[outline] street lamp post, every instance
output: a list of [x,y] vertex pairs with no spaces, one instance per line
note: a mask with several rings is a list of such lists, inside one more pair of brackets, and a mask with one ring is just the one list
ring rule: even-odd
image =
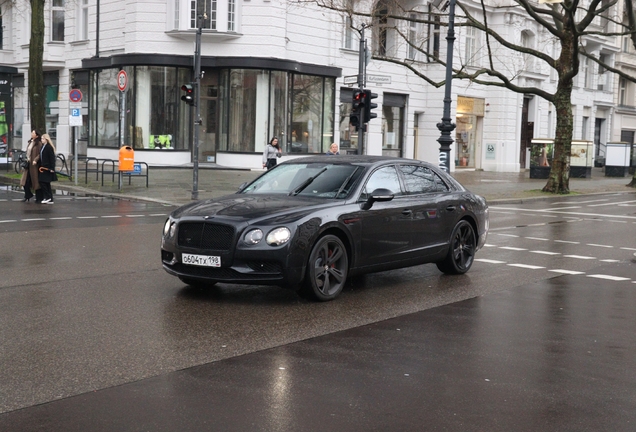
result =
[[195,83],[194,87],[195,95],[195,115],[193,139],[193,188],[191,198],[193,200],[198,200],[199,148],[199,133],[201,122],[202,124],[200,113],[200,93],[201,71],[201,40],[203,21],[207,16],[204,14],[198,16],[198,25],[195,42],[194,65]]
[[[456,0],[450,0],[447,4],[449,8],[449,16],[448,31],[446,39],[447,41],[447,52],[444,105],[442,121],[436,125],[441,133],[441,137],[437,140],[440,144],[439,163],[439,167],[446,172],[450,173],[450,147],[454,141],[451,136],[451,132],[457,127],[451,120],[450,111],[452,101],[451,96],[452,80],[453,47],[455,38],[454,31],[454,13]],[[437,7],[445,0],[437,0],[432,3]],[[447,6],[445,5],[442,10]]]

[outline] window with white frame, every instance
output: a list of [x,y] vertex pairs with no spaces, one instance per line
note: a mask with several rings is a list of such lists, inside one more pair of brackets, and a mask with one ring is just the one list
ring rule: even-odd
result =
[[64,42],[64,14],[65,16],[64,0],[52,0],[51,5],[51,19],[50,23],[51,35],[51,41],[58,42]]
[[432,32],[433,32],[432,43],[432,51],[434,59],[439,59],[440,51],[440,19],[439,15],[434,15],[434,22]]
[[354,37],[353,20],[351,16],[347,15],[344,20],[344,34],[343,47],[347,49],[354,49]]
[[198,28],[200,23],[202,29],[217,30],[217,0],[190,0],[190,28]]
[[476,27],[466,27],[465,48],[465,64],[468,65],[476,66],[478,62],[477,61],[478,37],[478,33]]
[[609,90],[608,78],[609,76],[606,69],[602,64],[608,64],[608,56],[600,53],[599,58],[599,62],[603,63],[598,65],[598,77],[597,90],[605,91]]
[[236,23],[236,18],[235,11],[236,1],[234,0],[228,0],[228,23],[227,30],[230,31],[235,31]]
[[583,140],[587,140],[589,128],[589,117],[585,116],[583,116],[582,119],[582,124],[581,139]]
[[180,0],[174,0],[173,11],[174,15],[173,20],[173,27],[171,28],[178,29],[179,29],[180,21]]
[[417,22],[414,22],[417,18],[416,14],[410,14],[409,17],[410,20],[409,23],[408,41],[407,56],[408,59],[415,59],[417,50],[416,50],[415,46],[417,46]]
[[[522,47],[532,49],[534,48],[534,36],[531,32],[525,31],[521,31],[521,38],[520,42]],[[523,65],[522,66],[522,70],[529,71],[534,71],[535,64],[533,55],[528,53],[523,53],[522,56]]]
[[580,72],[581,78],[580,78],[582,82],[579,84],[584,88],[590,88],[591,77],[590,75],[588,58],[586,57],[581,57],[580,60]]
[[77,7],[77,19],[76,40],[88,40],[88,34],[89,4],[89,0],[78,0]]
[[625,78],[621,77],[619,79],[619,105],[623,106],[627,105],[627,81]]

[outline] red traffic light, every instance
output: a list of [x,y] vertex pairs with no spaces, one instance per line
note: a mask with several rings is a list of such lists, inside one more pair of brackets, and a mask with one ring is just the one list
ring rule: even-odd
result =
[[194,105],[194,90],[192,85],[188,84],[185,84],[181,86],[181,90],[185,92],[185,94],[180,98],[189,105]]

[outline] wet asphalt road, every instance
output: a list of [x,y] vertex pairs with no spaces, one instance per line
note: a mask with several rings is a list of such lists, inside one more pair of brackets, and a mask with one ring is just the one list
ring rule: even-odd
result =
[[636,246],[636,202],[632,195],[577,197],[519,205],[493,206],[488,244],[467,276],[446,278],[431,265],[367,276],[353,281],[337,302],[312,304],[278,288],[222,286],[209,292],[191,290],[161,270],[158,257],[159,233],[169,207],[123,201],[59,198],[54,206],[43,207],[9,200],[16,196],[6,191],[0,204],[1,265],[0,300],[0,430],[593,430],[634,430],[636,396],[634,371],[636,273],[632,261]]

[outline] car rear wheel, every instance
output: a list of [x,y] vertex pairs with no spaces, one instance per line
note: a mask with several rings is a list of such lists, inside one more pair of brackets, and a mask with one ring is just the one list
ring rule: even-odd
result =
[[461,220],[454,228],[451,237],[449,251],[446,257],[443,261],[436,263],[439,270],[446,274],[461,274],[465,273],[469,270],[473,263],[476,250],[476,238],[474,230],[471,224],[465,220]]
[[326,235],[318,240],[311,251],[308,262],[308,266],[305,284],[301,293],[316,300],[323,301],[328,301],[337,297],[344,287],[348,273],[348,258],[346,249],[343,243],[337,236],[331,235]]
[[202,288],[200,289],[213,287],[216,283],[217,282],[212,281],[208,281],[179,276],[179,278],[182,282],[195,288]]

